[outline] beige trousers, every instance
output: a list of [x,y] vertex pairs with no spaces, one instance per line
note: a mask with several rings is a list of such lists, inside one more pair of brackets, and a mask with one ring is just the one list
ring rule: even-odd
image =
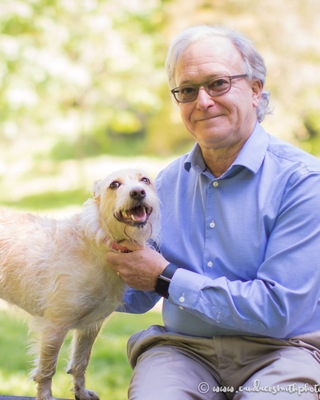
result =
[[222,336],[210,338],[200,338],[169,333],[161,326],[151,326],[147,330],[134,334],[128,341],[128,359],[133,369],[133,373],[128,392],[128,400],[223,400],[227,399],[240,400],[267,400],[271,399],[282,400],[320,400],[320,331],[285,340],[260,337],[238,336]]

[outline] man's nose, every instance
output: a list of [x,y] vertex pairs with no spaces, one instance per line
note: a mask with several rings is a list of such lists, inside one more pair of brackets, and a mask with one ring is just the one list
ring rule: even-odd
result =
[[209,95],[203,86],[202,85],[199,89],[197,99],[197,107],[200,109],[206,109],[210,106],[211,106],[215,103],[213,97]]

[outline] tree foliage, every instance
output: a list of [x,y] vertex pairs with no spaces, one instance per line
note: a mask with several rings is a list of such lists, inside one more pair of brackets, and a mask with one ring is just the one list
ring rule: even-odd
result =
[[2,59],[0,70],[1,87],[0,98],[0,134],[3,141],[11,142],[23,137],[33,141],[45,136],[52,144],[54,154],[61,157],[75,156],[77,151],[96,152],[103,151],[114,145],[120,135],[144,137],[147,119],[160,110],[162,103],[157,90],[164,82],[163,63],[165,48],[162,32],[167,18],[161,8],[163,2],[148,0],[6,0],[0,4],[0,23],[2,32],[0,38],[0,52]]
[[21,151],[41,152],[56,159],[76,158],[105,153],[134,154],[138,152],[164,154],[190,144],[191,139],[181,124],[169,95],[164,69],[164,60],[169,41],[182,29],[195,24],[223,24],[246,33],[254,42],[265,59],[268,68],[267,85],[271,92],[275,111],[273,117],[266,119],[266,125],[273,134],[300,142],[308,150],[320,155],[319,135],[320,81],[319,66],[320,0],[246,0],[105,0],[2,0],[0,4],[0,143],[4,149],[14,146]]

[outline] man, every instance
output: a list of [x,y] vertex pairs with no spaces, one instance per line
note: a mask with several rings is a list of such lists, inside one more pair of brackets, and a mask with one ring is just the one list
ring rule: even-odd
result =
[[156,302],[160,295],[164,297],[163,314],[164,327],[154,326],[133,336],[128,343],[129,360],[134,369],[128,395],[130,400],[247,399],[319,399],[320,386],[320,212],[320,161],[306,153],[266,133],[259,123],[268,112],[268,95],[263,89],[266,71],[263,60],[245,36],[220,27],[200,26],[185,30],[174,40],[168,52],[167,67],[170,88],[180,109],[182,121],[197,142],[192,151],[175,161],[159,174],[156,184],[162,205],[161,255],[149,247],[126,254],[108,253],[107,259],[128,285],[125,309],[129,312],[145,312]]

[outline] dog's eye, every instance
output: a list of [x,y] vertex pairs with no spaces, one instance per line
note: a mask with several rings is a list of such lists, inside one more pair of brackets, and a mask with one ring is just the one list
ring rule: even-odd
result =
[[109,186],[109,188],[113,190],[118,189],[121,185],[122,184],[118,181],[113,181]]
[[149,181],[151,180],[146,177],[144,177],[140,180],[143,182],[147,184],[148,185],[150,185],[151,182]]

